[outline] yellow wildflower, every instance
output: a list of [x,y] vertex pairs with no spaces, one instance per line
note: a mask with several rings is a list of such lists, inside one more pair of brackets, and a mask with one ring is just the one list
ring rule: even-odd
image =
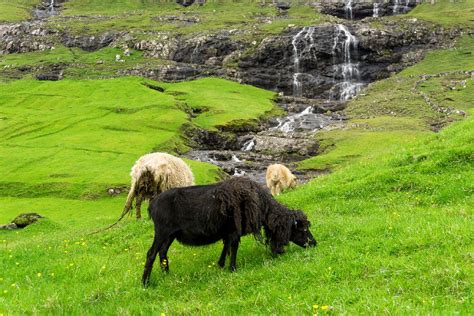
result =
[[313,306],[314,309],[318,309],[319,307],[319,305],[315,304]]
[[325,305],[324,304],[321,308],[321,310],[328,310],[329,308],[329,306]]
[[20,263],[18,262],[16,262],[17,267]]
[[50,273],[50,276],[53,277],[55,276],[55,273]]
[[166,316],[165,313],[160,313],[160,316]]
[[37,277],[41,277],[42,275],[43,274],[39,272],[38,274],[37,272]]

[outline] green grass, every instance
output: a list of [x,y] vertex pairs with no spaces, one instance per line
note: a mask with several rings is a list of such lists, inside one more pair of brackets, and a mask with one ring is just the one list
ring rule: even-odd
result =
[[32,8],[40,2],[39,0],[14,0],[16,1],[8,0],[0,0],[0,22],[15,22],[31,18],[31,14]]
[[[279,199],[289,206],[305,210],[313,224],[312,230],[320,245],[315,249],[303,250],[292,244],[281,258],[272,258],[267,249],[250,237],[244,237],[238,258],[239,269],[235,274],[215,267],[222,245],[192,248],[173,243],[169,253],[171,272],[165,276],[155,267],[150,288],[145,290],[139,285],[146,253],[152,241],[153,230],[151,221],[136,222],[128,217],[117,228],[92,236],[86,235],[113,222],[122,210],[125,196],[108,197],[107,187],[128,185],[129,169],[139,156],[153,150],[182,151],[187,149],[183,131],[191,126],[214,130],[220,127],[254,123],[255,119],[275,111],[271,101],[273,93],[215,78],[171,84],[130,77],[105,80],[72,80],[80,78],[110,77],[127,67],[151,62],[138,53],[118,66],[112,60],[117,50],[108,48],[92,53],[59,47],[49,52],[1,56],[0,67],[46,66],[59,62],[75,65],[61,82],[42,82],[26,79],[0,83],[0,221],[6,224],[21,212],[37,212],[47,217],[24,230],[0,232],[0,314],[178,314],[289,314],[293,315],[330,314],[404,314],[467,315],[473,310],[472,221],[474,198],[474,128],[473,111],[474,79],[468,75],[458,74],[425,80],[415,91],[411,90],[421,74],[474,70],[473,38],[465,36],[454,49],[429,53],[424,61],[391,78],[373,84],[348,106],[349,121],[345,129],[324,132],[318,135],[325,153],[301,163],[300,168],[331,169],[332,173],[282,195]],[[200,30],[215,30],[257,18],[246,13],[270,9],[227,2],[225,9],[212,16],[214,1],[204,8],[180,9],[170,3],[162,6],[142,1],[97,1],[73,0],[66,5],[65,15],[88,14],[109,16],[87,30],[120,29],[150,27],[148,18],[161,14],[198,14],[206,21]],[[443,2],[434,6],[422,5],[411,15],[451,25],[455,18],[465,25],[469,22],[469,2],[452,3]],[[211,165],[189,161],[199,183],[216,182],[218,170]],[[465,111],[468,118],[440,114],[427,105],[417,92],[424,92],[436,104]],[[289,16],[304,24],[318,15],[295,6]],[[258,32],[279,32],[292,18],[259,26]],[[432,123],[451,124],[436,135],[429,130]],[[170,25],[155,27],[183,32],[192,30]],[[99,18],[87,18],[77,24],[78,29]],[[153,91],[149,86],[165,88],[164,92]],[[322,311],[321,306],[332,306],[332,311]],[[15,12],[14,19],[26,18]],[[98,59],[104,60],[103,66],[95,64]],[[54,23],[67,23],[58,17]]]
[[[88,52],[78,48],[67,48],[60,45],[51,50],[22,53],[9,54],[0,57],[0,80],[4,81],[25,78],[30,78],[35,74],[44,73],[54,66],[59,65],[64,70],[63,77],[69,79],[98,79],[118,77],[131,70],[138,68],[154,69],[171,62],[155,58],[147,58],[143,56],[142,52],[131,50],[131,56],[123,56],[124,49],[107,47],[93,52]],[[115,62],[115,56],[119,54],[124,62]]]
[[[132,77],[107,80],[65,80],[57,82],[43,82],[31,80],[22,80],[0,85],[0,127],[1,133],[0,150],[2,179],[1,196],[52,195],[73,198],[91,198],[102,195],[109,186],[129,183],[128,173],[135,160],[141,155],[154,150],[175,152],[186,150],[187,141],[182,134],[187,127],[194,126],[210,129],[229,124],[237,117],[249,121],[264,115],[273,109],[273,93],[224,80],[211,78],[177,84],[163,84],[167,89],[163,94],[143,84],[160,84],[147,80]],[[187,101],[188,97],[191,106],[208,105],[215,118],[207,112],[192,119],[178,105]],[[189,97],[186,91],[202,90],[203,85],[212,85],[216,90],[208,89],[197,98]],[[208,181],[216,178],[215,167],[205,167],[204,179]],[[182,91],[177,98],[174,89]]]
[[[125,30],[163,32],[163,31],[184,34],[203,32],[215,32],[225,29],[231,30],[236,28],[241,31],[252,32],[254,38],[260,33],[277,33],[288,27],[289,24],[302,25],[316,24],[326,21],[325,17],[306,5],[294,3],[287,16],[283,17],[277,16],[277,11],[272,5],[260,6],[260,2],[247,0],[239,1],[207,1],[206,5],[201,7],[196,5],[186,8],[181,7],[173,1],[144,1],[122,0],[110,0],[97,2],[85,0],[73,0],[66,3],[61,16],[53,19],[51,25],[74,32],[100,33],[107,30]],[[158,18],[173,16],[183,19],[197,19],[199,23],[191,23],[187,21],[159,21]],[[68,19],[80,15],[80,18]],[[272,23],[266,23],[270,19]]]
[[444,0],[436,0],[436,4],[422,3],[415,8],[407,15],[448,26],[462,26],[468,28],[474,27],[474,0],[462,0],[458,1]]
[[173,244],[169,253],[171,272],[168,276],[155,269],[151,287],[144,291],[139,283],[146,252],[152,239],[152,225],[149,221],[137,222],[128,219],[117,229],[93,236],[85,234],[112,221],[123,203],[123,197],[90,201],[44,198],[1,198],[2,210],[0,221],[6,222],[21,211],[37,211],[49,218],[18,232],[0,232],[0,253],[5,260],[0,261],[0,307],[22,313],[100,314],[105,313],[228,314],[241,313],[264,314],[274,313],[312,314],[314,304],[333,306],[333,313],[363,314],[370,313],[416,314],[421,313],[449,314],[456,313],[467,314],[472,307],[470,252],[472,248],[472,212],[474,175],[473,170],[473,120],[469,119],[407,146],[401,145],[392,152],[382,153],[374,160],[366,159],[282,196],[281,200],[289,205],[305,209],[313,223],[312,230],[320,243],[316,249],[304,250],[292,245],[287,254],[275,259],[259,244],[250,237],[244,237],[238,260],[239,271],[233,274],[215,266],[221,245],[194,248]]

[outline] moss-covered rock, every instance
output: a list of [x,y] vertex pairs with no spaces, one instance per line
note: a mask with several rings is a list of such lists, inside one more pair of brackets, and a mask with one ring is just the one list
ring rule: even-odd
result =
[[14,224],[19,228],[23,228],[36,222],[39,219],[44,217],[36,213],[23,213],[25,214],[21,214],[15,218],[12,222],[12,224]]

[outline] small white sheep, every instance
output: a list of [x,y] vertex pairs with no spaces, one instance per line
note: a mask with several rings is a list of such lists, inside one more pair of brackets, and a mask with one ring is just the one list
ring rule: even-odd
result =
[[296,178],[287,167],[281,164],[272,164],[267,168],[266,177],[266,181],[267,187],[271,190],[271,194],[274,196],[278,195],[284,190],[288,188],[295,188],[297,183]]

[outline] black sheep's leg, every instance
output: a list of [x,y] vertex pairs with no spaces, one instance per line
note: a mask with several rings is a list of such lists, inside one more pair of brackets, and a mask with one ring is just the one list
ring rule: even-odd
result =
[[225,263],[226,257],[229,253],[230,243],[229,239],[224,239],[223,241],[224,245],[220,258],[218,262],[218,264],[220,267],[224,267]]
[[150,276],[153,266],[153,264],[156,258],[159,248],[158,237],[156,234],[152,245],[147,254],[147,257],[144,269],[142,280],[143,285],[146,286],[148,285]]
[[237,253],[240,241],[240,237],[237,238],[231,242],[231,256],[230,269],[232,272],[236,271],[236,265]]
[[160,265],[163,271],[168,272],[169,272],[169,264],[167,254],[168,250],[170,246],[174,240],[174,237],[171,237],[169,238],[161,244],[159,252],[160,254]]

